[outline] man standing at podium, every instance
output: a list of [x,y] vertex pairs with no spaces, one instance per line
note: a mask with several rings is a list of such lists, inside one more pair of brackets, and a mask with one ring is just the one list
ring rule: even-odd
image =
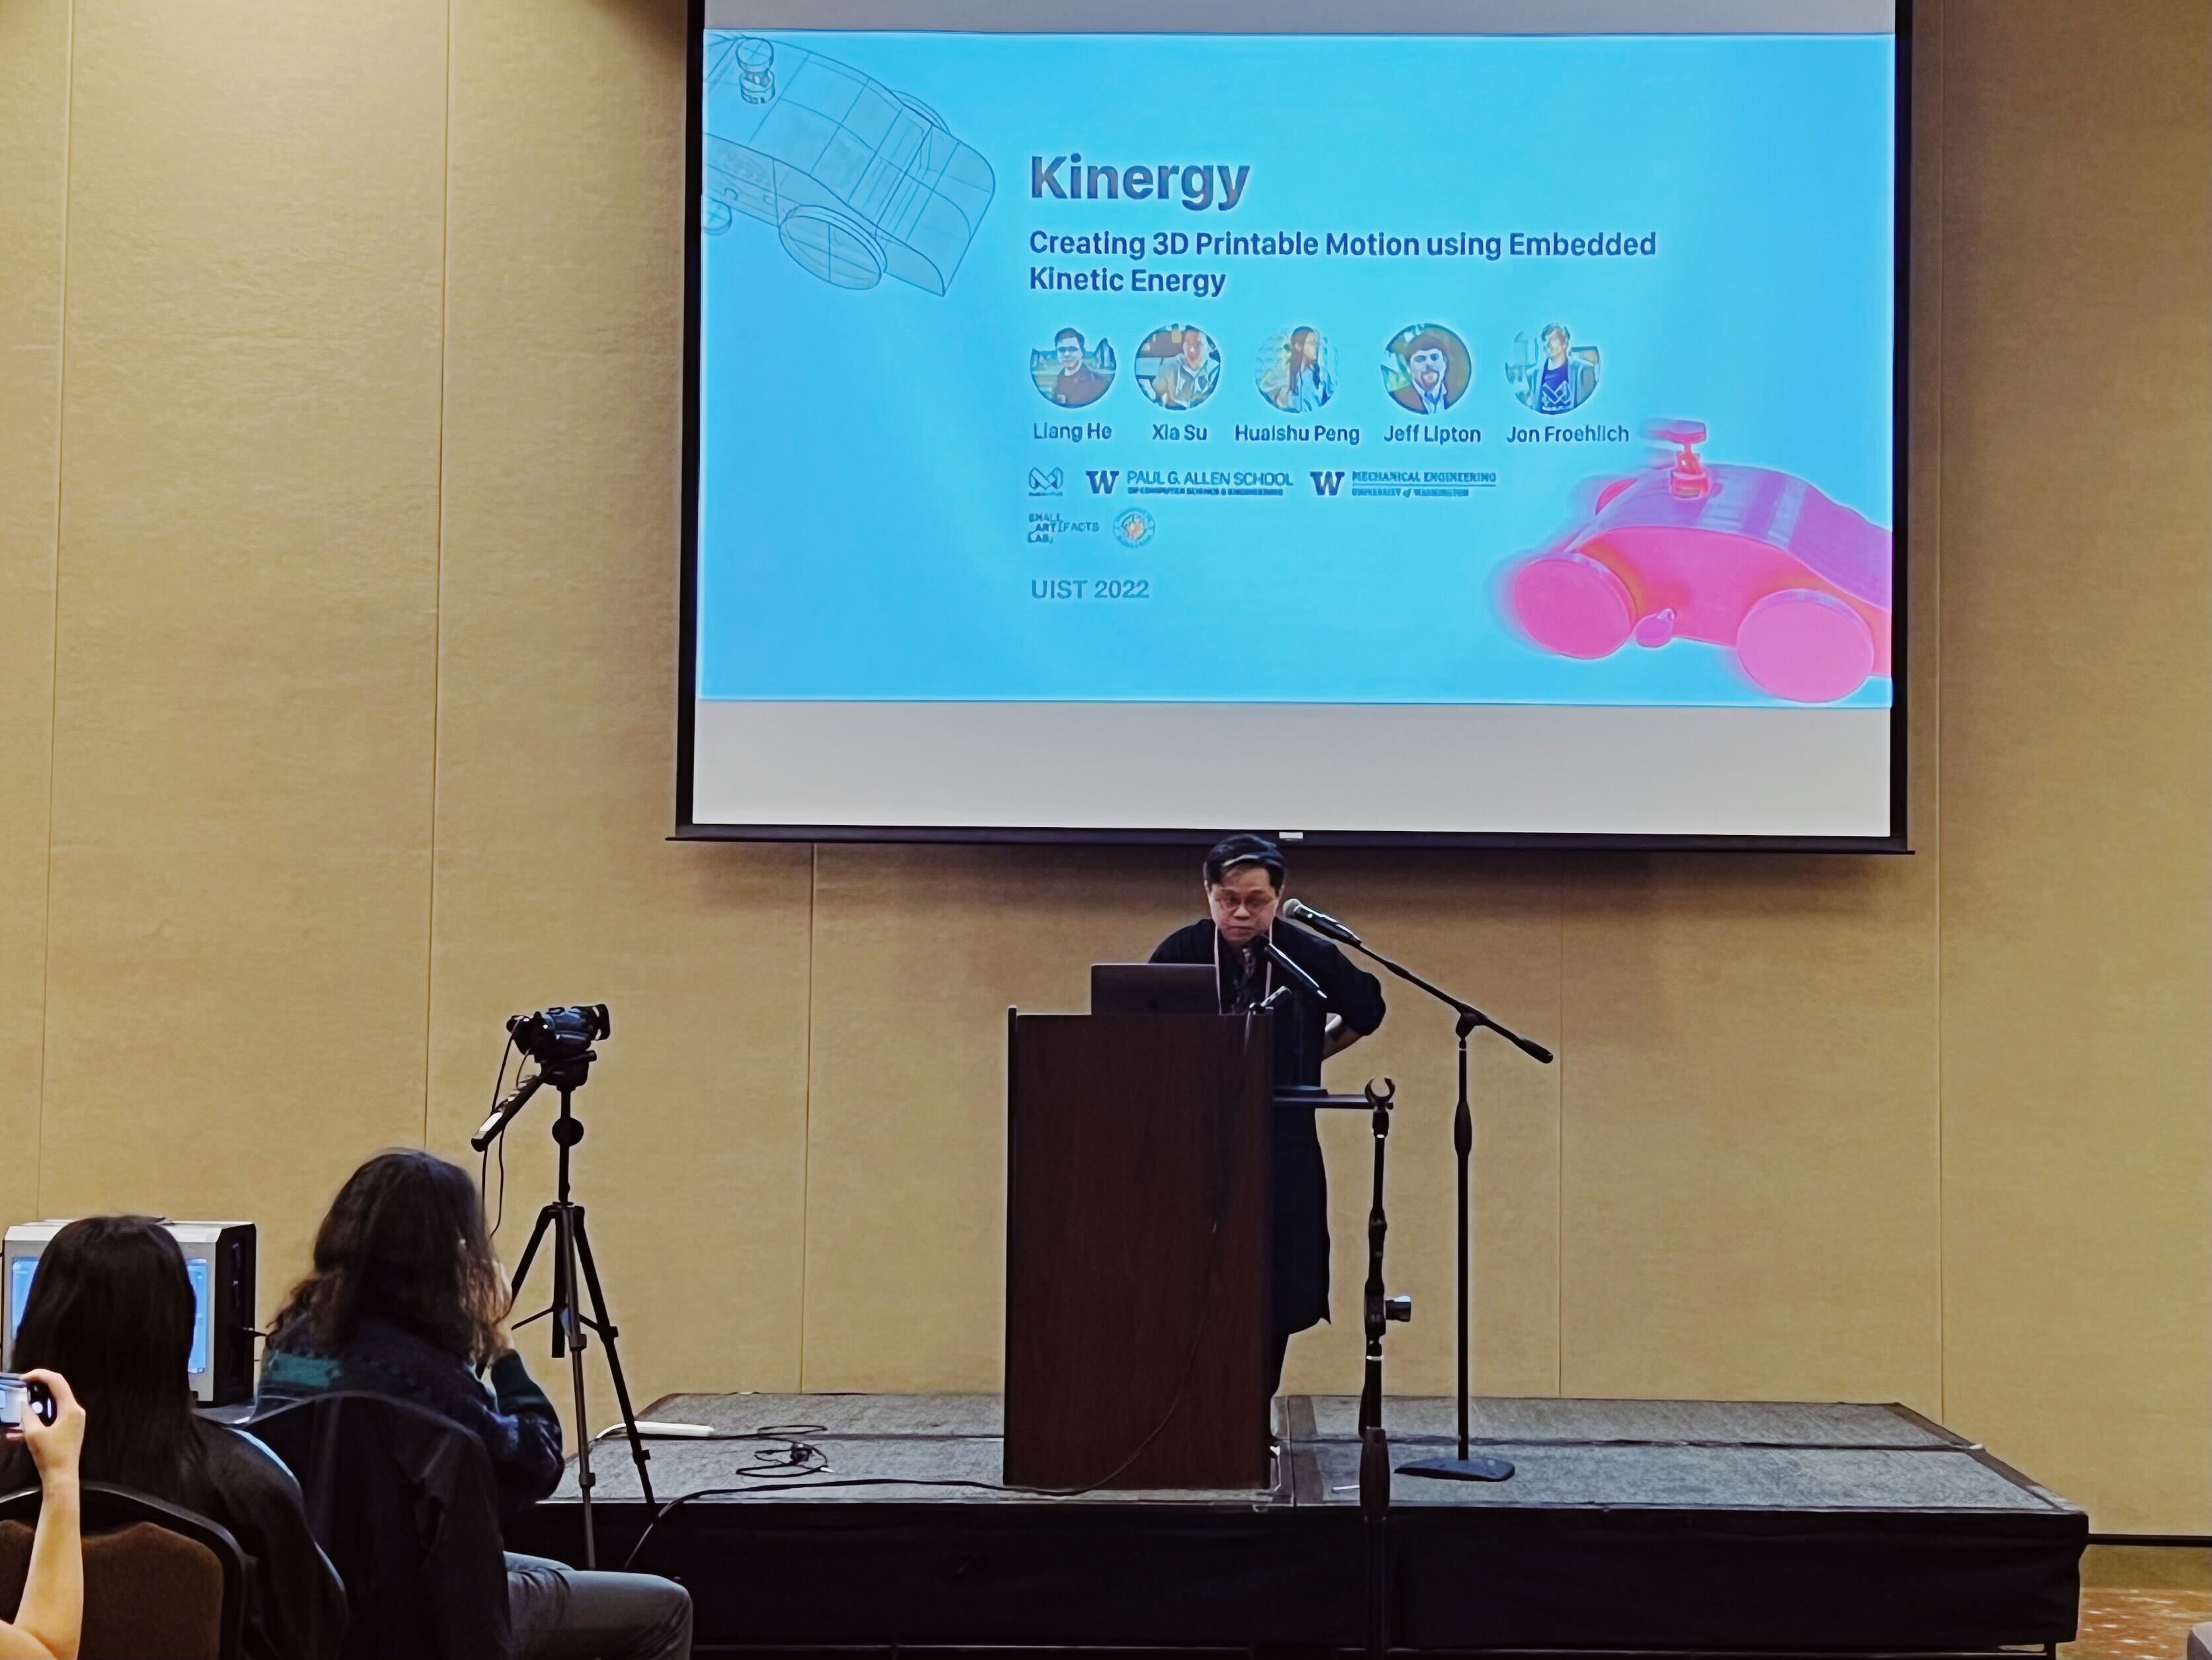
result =
[[[1277,843],[1258,836],[1238,835],[1219,842],[1204,860],[1203,878],[1209,916],[1168,935],[1151,955],[1152,963],[1213,965],[1221,1013],[1237,1013],[1259,1006],[1280,983],[1279,973],[1261,948],[1264,939],[1308,972],[1327,994],[1326,1011],[1297,987],[1273,1011],[1273,1077],[1276,1090],[1320,1084],[1321,1061],[1380,1027],[1385,1011],[1380,984],[1326,939],[1277,918],[1285,866]],[[1325,1178],[1313,1107],[1278,1107],[1273,1120],[1271,1329],[1267,1388],[1271,1397],[1279,1386],[1289,1336],[1328,1317],[1329,1255]]]

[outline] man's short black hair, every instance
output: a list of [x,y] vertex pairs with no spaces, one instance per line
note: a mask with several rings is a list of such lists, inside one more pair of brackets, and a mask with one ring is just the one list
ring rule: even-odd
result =
[[1218,885],[1230,870],[1255,864],[1267,871],[1272,887],[1279,892],[1285,882],[1285,863],[1278,844],[1268,838],[1248,833],[1229,836],[1210,849],[1202,869],[1207,885]]
[[1080,331],[1068,326],[1060,331],[1054,337],[1055,347],[1060,343],[1072,338],[1079,347],[1085,344],[1085,338]]

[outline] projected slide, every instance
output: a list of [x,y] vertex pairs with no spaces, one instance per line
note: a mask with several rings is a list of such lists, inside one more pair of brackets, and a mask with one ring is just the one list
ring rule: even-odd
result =
[[[1863,713],[1854,743],[1882,788],[1837,835],[1887,825],[1887,712],[1893,701],[1893,38],[1887,33],[1342,36],[709,30],[703,42],[695,686],[702,801],[718,706],[977,706],[1328,709],[1783,712],[1809,725]],[[1767,833],[1759,812],[1721,803],[1716,833]],[[1250,818],[1183,801],[1175,811],[1211,825]]]

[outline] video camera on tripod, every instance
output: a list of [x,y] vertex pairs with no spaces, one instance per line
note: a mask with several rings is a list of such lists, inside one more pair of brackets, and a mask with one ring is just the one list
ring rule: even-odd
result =
[[647,1458],[615,1344],[618,1333],[609,1315],[586,1230],[584,1207],[570,1195],[570,1152],[584,1135],[584,1125],[573,1113],[572,1096],[587,1080],[590,1064],[598,1058],[592,1044],[611,1036],[610,1012],[604,1003],[554,1006],[507,1019],[509,1043],[539,1067],[495,1107],[470,1142],[480,1154],[501,1137],[536,1091],[550,1084],[558,1091],[560,1108],[550,1132],[558,1149],[556,1197],[543,1207],[512,1278],[510,1295],[518,1301],[541,1245],[550,1242],[554,1284],[549,1306],[514,1323],[516,1331],[540,1319],[549,1320],[551,1358],[569,1364],[578,1433],[577,1476],[582,1517],[586,1567],[596,1567],[596,1541],[592,1517],[593,1475],[586,1414],[583,1353],[592,1335],[601,1340],[643,1498],[650,1513],[659,1514],[647,1467]]
[[[599,1057],[591,1045],[611,1036],[611,1015],[605,1003],[557,1006],[508,1017],[506,1025],[511,1044],[526,1057],[538,1062],[539,1069],[496,1104],[470,1140],[471,1149],[482,1154],[502,1133],[539,1088],[550,1082],[566,1096],[587,1081],[590,1064]],[[556,1128],[556,1140],[562,1140],[562,1131]]]

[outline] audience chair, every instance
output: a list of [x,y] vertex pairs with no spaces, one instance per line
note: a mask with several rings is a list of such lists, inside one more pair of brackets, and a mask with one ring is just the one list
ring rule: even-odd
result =
[[[85,1609],[78,1660],[237,1660],[240,1647],[246,1587],[245,1558],[231,1533],[207,1517],[127,1489],[87,1482],[82,1490]],[[24,1587],[42,1493],[33,1487],[0,1496],[0,1610],[14,1614]]]
[[501,1660],[511,1652],[511,1627],[496,1482],[485,1450],[474,1434],[434,1411],[374,1393],[334,1392],[268,1410],[240,1426],[273,1450],[301,1481],[312,1530],[343,1578],[351,1613],[343,1651],[345,1660]]

